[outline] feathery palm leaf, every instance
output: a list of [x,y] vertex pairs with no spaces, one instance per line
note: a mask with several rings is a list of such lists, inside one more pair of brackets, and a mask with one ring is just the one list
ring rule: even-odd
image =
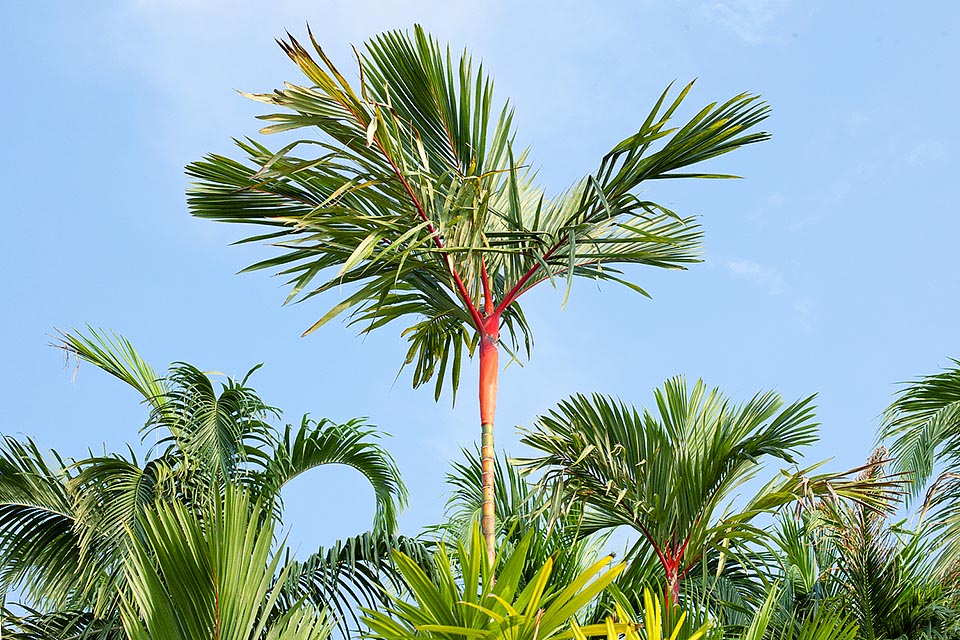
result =
[[63,461],[54,451],[52,460],[48,460],[32,440],[21,441],[4,435],[0,441],[0,592],[5,593],[16,586],[21,587],[25,596],[40,606],[68,607],[76,600],[91,595],[97,575],[84,560],[75,504],[70,485],[72,480],[69,461]]
[[923,377],[906,385],[897,396],[886,412],[879,436],[883,440],[892,439],[890,450],[896,469],[913,474],[912,497],[919,495],[933,475],[935,462],[939,458],[947,467],[960,468],[960,360],[951,360],[955,366],[939,373]]
[[906,385],[886,411],[884,423],[879,434],[879,439],[889,441],[895,468],[910,475],[913,480],[909,496],[914,499],[926,491],[921,514],[932,524],[941,556],[940,570],[947,573],[960,565],[960,361],[952,360],[953,366],[936,374],[925,376]]
[[357,470],[368,480],[374,491],[377,507],[374,519],[374,532],[385,535],[394,535],[399,512],[406,505],[407,491],[392,456],[376,442],[381,433],[358,418],[338,425],[327,419],[316,421],[304,416],[298,429],[287,426],[272,450],[272,454],[259,478],[266,493],[278,497],[282,487],[304,472],[328,464],[342,464]]
[[118,619],[99,619],[87,610],[64,610],[51,613],[43,613],[20,605],[23,611],[15,613],[7,609],[0,608],[0,632],[5,640],[95,640],[127,640]]
[[366,533],[336,543],[328,548],[322,548],[303,561],[292,560],[288,555],[283,566],[290,568],[279,599],[286,607],[305,598],[329,609],[343,637],[352,637],[360,627],[359,608],[375,609],[389,603],[389,594],[404,594],[407,588],[393,561],[392,552],[398,550],[428,573],[433,565],[432,554],[423,543],[408,537]]

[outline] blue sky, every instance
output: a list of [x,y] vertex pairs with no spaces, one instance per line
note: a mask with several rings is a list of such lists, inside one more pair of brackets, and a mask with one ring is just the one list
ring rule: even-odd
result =
[[[68,455],[133,443],[146,416],[134,394],[87,365],[75,373],[48,344],[54,330],[90,324],[124,333],[158,369],[177,359],[238,376],[264,361],[252,384],[293,423],[305,412],[340,420],[363,414],[393,436],[387,441],[411,490],[411,506],[400,522],[408,534],[441,517],[445,463],[478,436],[474,372],[467,372],[456,409],[395,377],[406,348],[393,327],[365,339],[335,323],[304,339],[297,337],[335,300],[323,299],[281,309],[286,290],[268,274],[234,275],[267,250],[227,247],[240,230],[190,218],[185,208],[183,166],[207,152],[230,152],[230,137],[256,134],[259,107],[233,90],[266,91],[298,77],[272,38],[305,32],[306,21],[342,67],[352,69],[349,47],[380,31],[421,22],[439,38],[470,48],[496,77],[498,95],[515,103],[519,130],[548,189],[555,191],[594,168],[603,152],[636,129],[666,83],[699,78],[685,111],[745,90],[762,94],[774,109],[766,125],[774,140],[725,157],[716,168],[746,176],[746,180],[651,186],[644,194],[683,213],[700,215],[706,234],[706,262],[683,273],[632,272],[654,301],[615,287],[579,283],[561,314],[562,293],[545,287],[525,301],[537,340],[531,362],[502,373],[498,415],[499,442],[517,454],[515,429],[575,391],[608,391],[638,404],[650,403],[652,389],[674,373],[703,378],[740,400],[772,387],[791,399],[817,392],[823,440],[808,453],[808,461],[832,457],[831,470],[857,466],[869,454],[878,420],[898,381],[935,371],[959,355],[956,184],[960,8],[952,2],[901,3],[746,0],[510,3],[175,0],[40,3],[7,1],[1,5],[0,52],[4,72],[3,131],[4,232],[0,241],[5,361],[0,373],[4,409],[0,432],[26,434]],[[303,477],[287,493],[292,540],[305,551],[370,526],[373,496],[349,470],[325,469]]]

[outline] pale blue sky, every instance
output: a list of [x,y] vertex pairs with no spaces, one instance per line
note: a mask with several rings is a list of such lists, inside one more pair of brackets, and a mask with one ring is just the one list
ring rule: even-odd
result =
[[[960,353],[956,328],[960,302],[956,247],[960,228],[955,205],[960,6],[952,2],[905,3],[738,0],[659,2],[430,3],[185,0],[47,3],[3,0],[1,8],[4,233],[0,238],[5,364],[0,370],[4,433],[24,433],[67,454],[134,441],[146,414],[131,391],[89,367],[81,367],[74,383],[60,353],[46,346],[55,328],[95,324],[127,335],[158,369],[177,359],[240,376],[255,363],[266,362],[252,384],[293,422],[304,412],[341,419],[363,414],[394,436],[388,442],[411,490],[412,505],[401,521],[406,534],[440,518],[446,460],[477,437],[474,372],[467,373],[456,410],[394,377],[406,349],[393,327],[363,341],[336,323],[303,340],[297,337],[334,299],[281,308],[285,288],[268,274],[233,275],[266,250],[228,247],[240,230],[190,218],[185,208],[183,166],[208,151],[230,152],[230,137],[255,134],[260,108],[232,90],[264,91],[299,77],[273,42],[286,29],[303,35],[306,20],[343,68],[352,69],[348,46],[382,30],[420,22],[442,39],[471,49],[496,77],[498,95],[514,100],[522,142],[531,143],[542,181],[554,191],[593,168],[605,150],[634,131],[666,83],[699,77],[685,112],[745,90],[762,94],[773,106],[772,141],[726,157],[717,166],[747,180],[650,186],[646,195],[686,214],[703,215],[707,261],[685,273],[634,272],[634,279],[654,294],[653,302],[616,287],[579,283],[562,314],[560,293],[544,288],[525,302],[537,338],[532,362],[502,374],[498,419],[500,441],[516,453],[514,430],[573,391],[604,391],[639,404],[650,402],[651,389],[676,372],[702,377],[739,399],[773,387],[790,399],[817,392],[823,439],[807,460],[833,457],[832,470],[860,465],[870,450],[877,421],[898,381],[934,371]],[[373,497],[349,471],[325,470],[300,479],[288,494],[293,540],[305,550],[366,528],[372,520]],[[334,517],[317,518],[317,501],[333,509]]]

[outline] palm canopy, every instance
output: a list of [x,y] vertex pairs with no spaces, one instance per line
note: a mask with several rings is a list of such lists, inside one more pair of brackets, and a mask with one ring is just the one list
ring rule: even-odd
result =
[[188,190],[190,208],[196,217],[273,227],[272,231],[244,240],[271,242],[281,253],[248,268],[274,270],[290,279],[289,300],[301,300],[349,284],[348,295],[315,323],[307,333],[349,309],[364,333],[400,318],[414,317],[404,334],[410,343],[406,364],[415,363],[414,387],[436,377],[437,396],[448,370],[455,394],[463,353],[473,354],[478,337],[498,337],[501,324],[511,336],[513,350],[530,349],[530,330],[516,301],[525,291],[545,280],[563,283],[566,299],[574,276],[619,282],[645,294],[618,270],[627,263],[678,269],[698,260],[700,229],[693,220],[637,195],[642,182],[659,179],[732,177],[685,169],[769,136],[749,130],[765,118],[769,109],[753,95],[741,94],[721,104],[710,104],[681,126],[671,121],[690,89],[689,85],[674,96],[666,89],[639,129],[606,154],[595,171],[554,197],[535,184],[525,153],[514,151],[513,108],[494,101],[492,81],[467,53],[456,57],[417,25],[412,32],[393,31],[374,37],[358,55],[360,86],[352,87],[310,35],[315,55],[292,37],[280,44],[307,78],[307,86],[289,83],[274,92],[248,96],[286,111],[260,116],[269,123],[262,134],[316,127],[321,139],[300,139],[274,152],[254,140],[237,141],[245,161],[211,155],[186,167],[194,182]]
[[168,374],[160,377],[124,338],[91,329],[86,333],[66,333],[60,346],[134,387],[151,410],[142,432],[157,443],[143,460],[133,453],[93,455],[78,461],[46,456],[34,443],[6,436],[0,442],[0,592],[19,586],[26,602],[38,611],[15,622],[26,639],[34,627],[66,639],[102,626],[117,634],[117,597],[127,589],[122,568],[128,557],[130,538],[143,543],[148,532],[146,518],[162,504],[179,503],[200,511],[230,487],[240,487],[252,494],[278,518],[282,508],[281,488],[298,475],[325,464],[343,464],[355,468],[371,483],[377,503],[374,532],[320,553],[298,566],[284,589],[285,602],[294,602],[305,594],[330,607],[338,624],[345,624],[356,604],[371,604],[382,597],[379,578],[391,559],[384,546],[393,547],[397,516],[407,497],[393,458],[377,443],[377,430],[358,419],[341,424],[305,417],[298,425],[279,430],[270,424],[280,413],[263,402],[245,379],[217,384],[207,375],[187,363],[175,363]]
[[811,397],[787,405],[773,392],[760,393],[743,405],[734,405],[716,389],[709,390],[701,380],[689,388],[682,377],[676,377],[655,392],[656,409],[641,411],[611,397],[578,395],[560,403],[556,409],[538,418],[534,427],[526,431],[521,440],[544,455],[521,461],[530,470],[543,472],[543,482],[559,494],[584,500],[588,506],[581,529],[585,533],[626,525],[637,531],[655,552],[663,568],[668,585],[677,595],[680,579],[707,554],[737,554],[742,545],[762,540],[766,534],[751,522],[758,516],[796,501],[818,496],[857,499],[878,510],[888,506],[883,493],[892,487],[883,481],[849,479],[842,475],[827,474],[808,477],[804,470],[786,471],[766,484],[739,509],[731,509],[735,491],[759,473],[765,458],[793,465],[798,451],[816,441],[817,431]]

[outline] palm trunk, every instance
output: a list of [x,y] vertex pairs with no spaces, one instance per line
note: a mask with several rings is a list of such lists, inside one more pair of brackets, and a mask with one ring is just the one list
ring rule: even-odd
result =
[[494,490],[495,470],[494,421],[498,383],[498,350],[497,343],[500,317],[497,313],[484,319],[484,330],[480,339],[479,403],[482,433],[481,446],[482,494],[482,531],[485,543],[489,567],[493,568],[495,560],[495,513]]

